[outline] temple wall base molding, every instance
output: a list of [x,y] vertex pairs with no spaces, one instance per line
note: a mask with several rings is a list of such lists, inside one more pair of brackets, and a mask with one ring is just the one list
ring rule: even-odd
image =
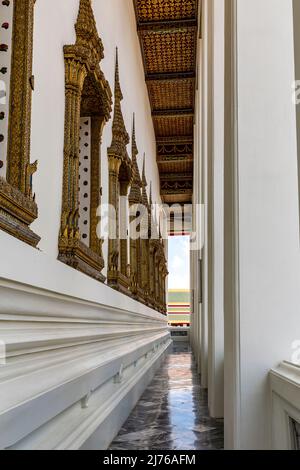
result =
[[[58,262],[6,235],[1,233],[6,243],[0,243],[0,255],[3,262],[3,272],[0,281],[0,310],[1,344],[4,348],[6,363],[0,366],[0,449],[106,449],[117,433],[161,363],[171,343],[166,320],[164,316]],[[21,251],[23,259],[23,267],[15,275],[12,265],[7,262],[7,255],[18,258]],[[35,270],[27,269],[29,258]]]

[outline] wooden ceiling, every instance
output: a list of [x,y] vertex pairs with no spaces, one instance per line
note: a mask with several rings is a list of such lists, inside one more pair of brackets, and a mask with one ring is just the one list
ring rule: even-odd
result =
[[160,173],[162,200],[166,203],[192,203],[193,183],[193,145],[194,109],[196,78],[196,56],[199,0],[134,0],[137,22],[137,27],[140,40],[144,64],[146,81],[152,110],[152,114],[157,143],[157,161]]

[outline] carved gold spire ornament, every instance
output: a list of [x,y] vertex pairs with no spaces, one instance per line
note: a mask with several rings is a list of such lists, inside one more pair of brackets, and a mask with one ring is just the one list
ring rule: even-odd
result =
[[[34,8],[35,0],[14,0],[13,5],[13,25],[6,23],[6,28],[13,28],[11,48],[7,44],[1,53],[11,54],[10,95],[8,122],[7,151],[7,165],[6,178],[0,177],[0,228],[36,248],[40,238],[29,227],[39,214],[32,189],[32,177],[37,169],[37,162],[31,165],[30,158],[31,100],[32,88],[30,82],[32,78],[32,60],[33,38]],[[2,74],[8,71],[0,65]]]
[[142,285],[141,285],[144,295],[144,299],[148,305],[150,302],[149,296],[150,292],[149,267],[150,248],[150,244],[149,217],[149,203],[147,194],[146,165],[146,158],[144,153],[143,163],[142,178],[142,205],[144,213],[141,222],[141,279]]
[[146,156],[144,152],[143,162],[142,177],[142,201],[144,206],[148,209],[149,203],[146,189],[148,185],[147,183],[145,165],[146,167]]
[[132,157],[133,177],[129,195],[129,202],[131,205],[138,204],[142,203],[141,192],[142,186],[142,182],[138,165],[137,161],[138,151],[136,140],[135,121],[135,115],[133,115],[133,119],[132,142]]
[[[112,100],[110,87],[101,70],[99,64],[104,56],[102,42],[97,31],[91,0],[80,0],[78,18],[75,26],[76,36],[76,44],[64,46],[65,76],[65,118],[64,151],[63,194],[62,206],[61,227],[59,237],[59,260],[100,281],[106,280],[101,272],[104,266],[104,262],[102,254],[102,242],[97,235],[97,226],[99,222],[97,215],[97,210],[101,202],[100,193],[100,146],[103,129],[106,122],[110,119]],[[79,229],[79,189],[79,130],[81,117],[91,117],[91,179],[90,183],[91,191],[90,218],[90,237],[88,246],[82,242]]]
[[166,295],[166,279],[168,275],[166,254],[165,253],[165,249],[159,221],[159,224],[156,219],[156,212],[153,213],[152,184],[150,184],[149,205],[149,255],[148,259],[149,283],[148,305],[162,313],[167,314]]
[[[110,219],[109,234],[108,267],[108,284],[112,287],[125,293],[129,293],[130,279],[128,279],[128,260],[127,239],[128,221],[126,202],[128,191],[132,176],[132,164],[127,152],[127,146],[130,140],[125,125],[121,107],[121,102],[123,99],[120,82],[119,71],[118,50],[117,48],[116,53],[115,81],[114,104],[114,113],[112,131],[112,140],[111,145],[108,149],[109,185],[109,204],[114,209],[115,215],[111,221]],[[122,197],[120,204],[120,196]]]
[[140,213],[142,202],[142,195],[141,191],[142,187],[142,182],[137,161],[138,151],[136,140],[135,127],[135,115],[133,115],[132,144],[132,160],[133,174],[131,186],[129,194],[130,220],[131,233],[130,234],[130,256],[131,278],[131,291],[133,295],[137,300],[144,301],[144,296],[142,291],[141,268],[141,240],[140,235],[141,229],[141,225],[139,221]]

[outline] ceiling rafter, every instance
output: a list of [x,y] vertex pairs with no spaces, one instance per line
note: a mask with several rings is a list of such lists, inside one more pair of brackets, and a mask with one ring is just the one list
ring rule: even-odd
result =
[[176,80],[176,81],[180,80],[191,79],[195,79],[196,75],[195,71],[182,72],[178,71],[180,72],[176,72],[156,73],[146,74],[146,82],[151,81]]
[[155,118],[164,117],[183,116],[192,117],[194,116],[194,110],[191,108],[187,108],[189,109],[171,109],[155,110],[152,112],[152,116]]
[[137,28],[139,32],[144,31],[167,32],[171,32],[175,30],[180,30],[184,29],[191,28],[197,29],[197,19],[188,19],[182,20],[178,19],[180,20],[164,21],[165,20],[155,21],[139,22]]
[[152,115],[157,142],[157,160],[161,181],[161,195],[164,202],[169,203],[179,202],[180,203],[191,202],[193,190],[193,143],[194,105],[196,82],[196,54],[198,27],[198,20],[199,0],[134,0],[137,22],[137,29],[140,41],[145,71],[145,76],[152,111]]

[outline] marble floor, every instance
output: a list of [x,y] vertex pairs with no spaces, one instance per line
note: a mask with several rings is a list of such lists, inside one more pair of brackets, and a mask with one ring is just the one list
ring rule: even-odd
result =
[[207,391],[201,387],[193,358],[188,345],[184,343],[177,343],[167,358],[165,363],[143,395],[135,408],[111,445],[109,450],[202,450],[223,449],[223,421],[213,419],[209,417],[207,401]]

